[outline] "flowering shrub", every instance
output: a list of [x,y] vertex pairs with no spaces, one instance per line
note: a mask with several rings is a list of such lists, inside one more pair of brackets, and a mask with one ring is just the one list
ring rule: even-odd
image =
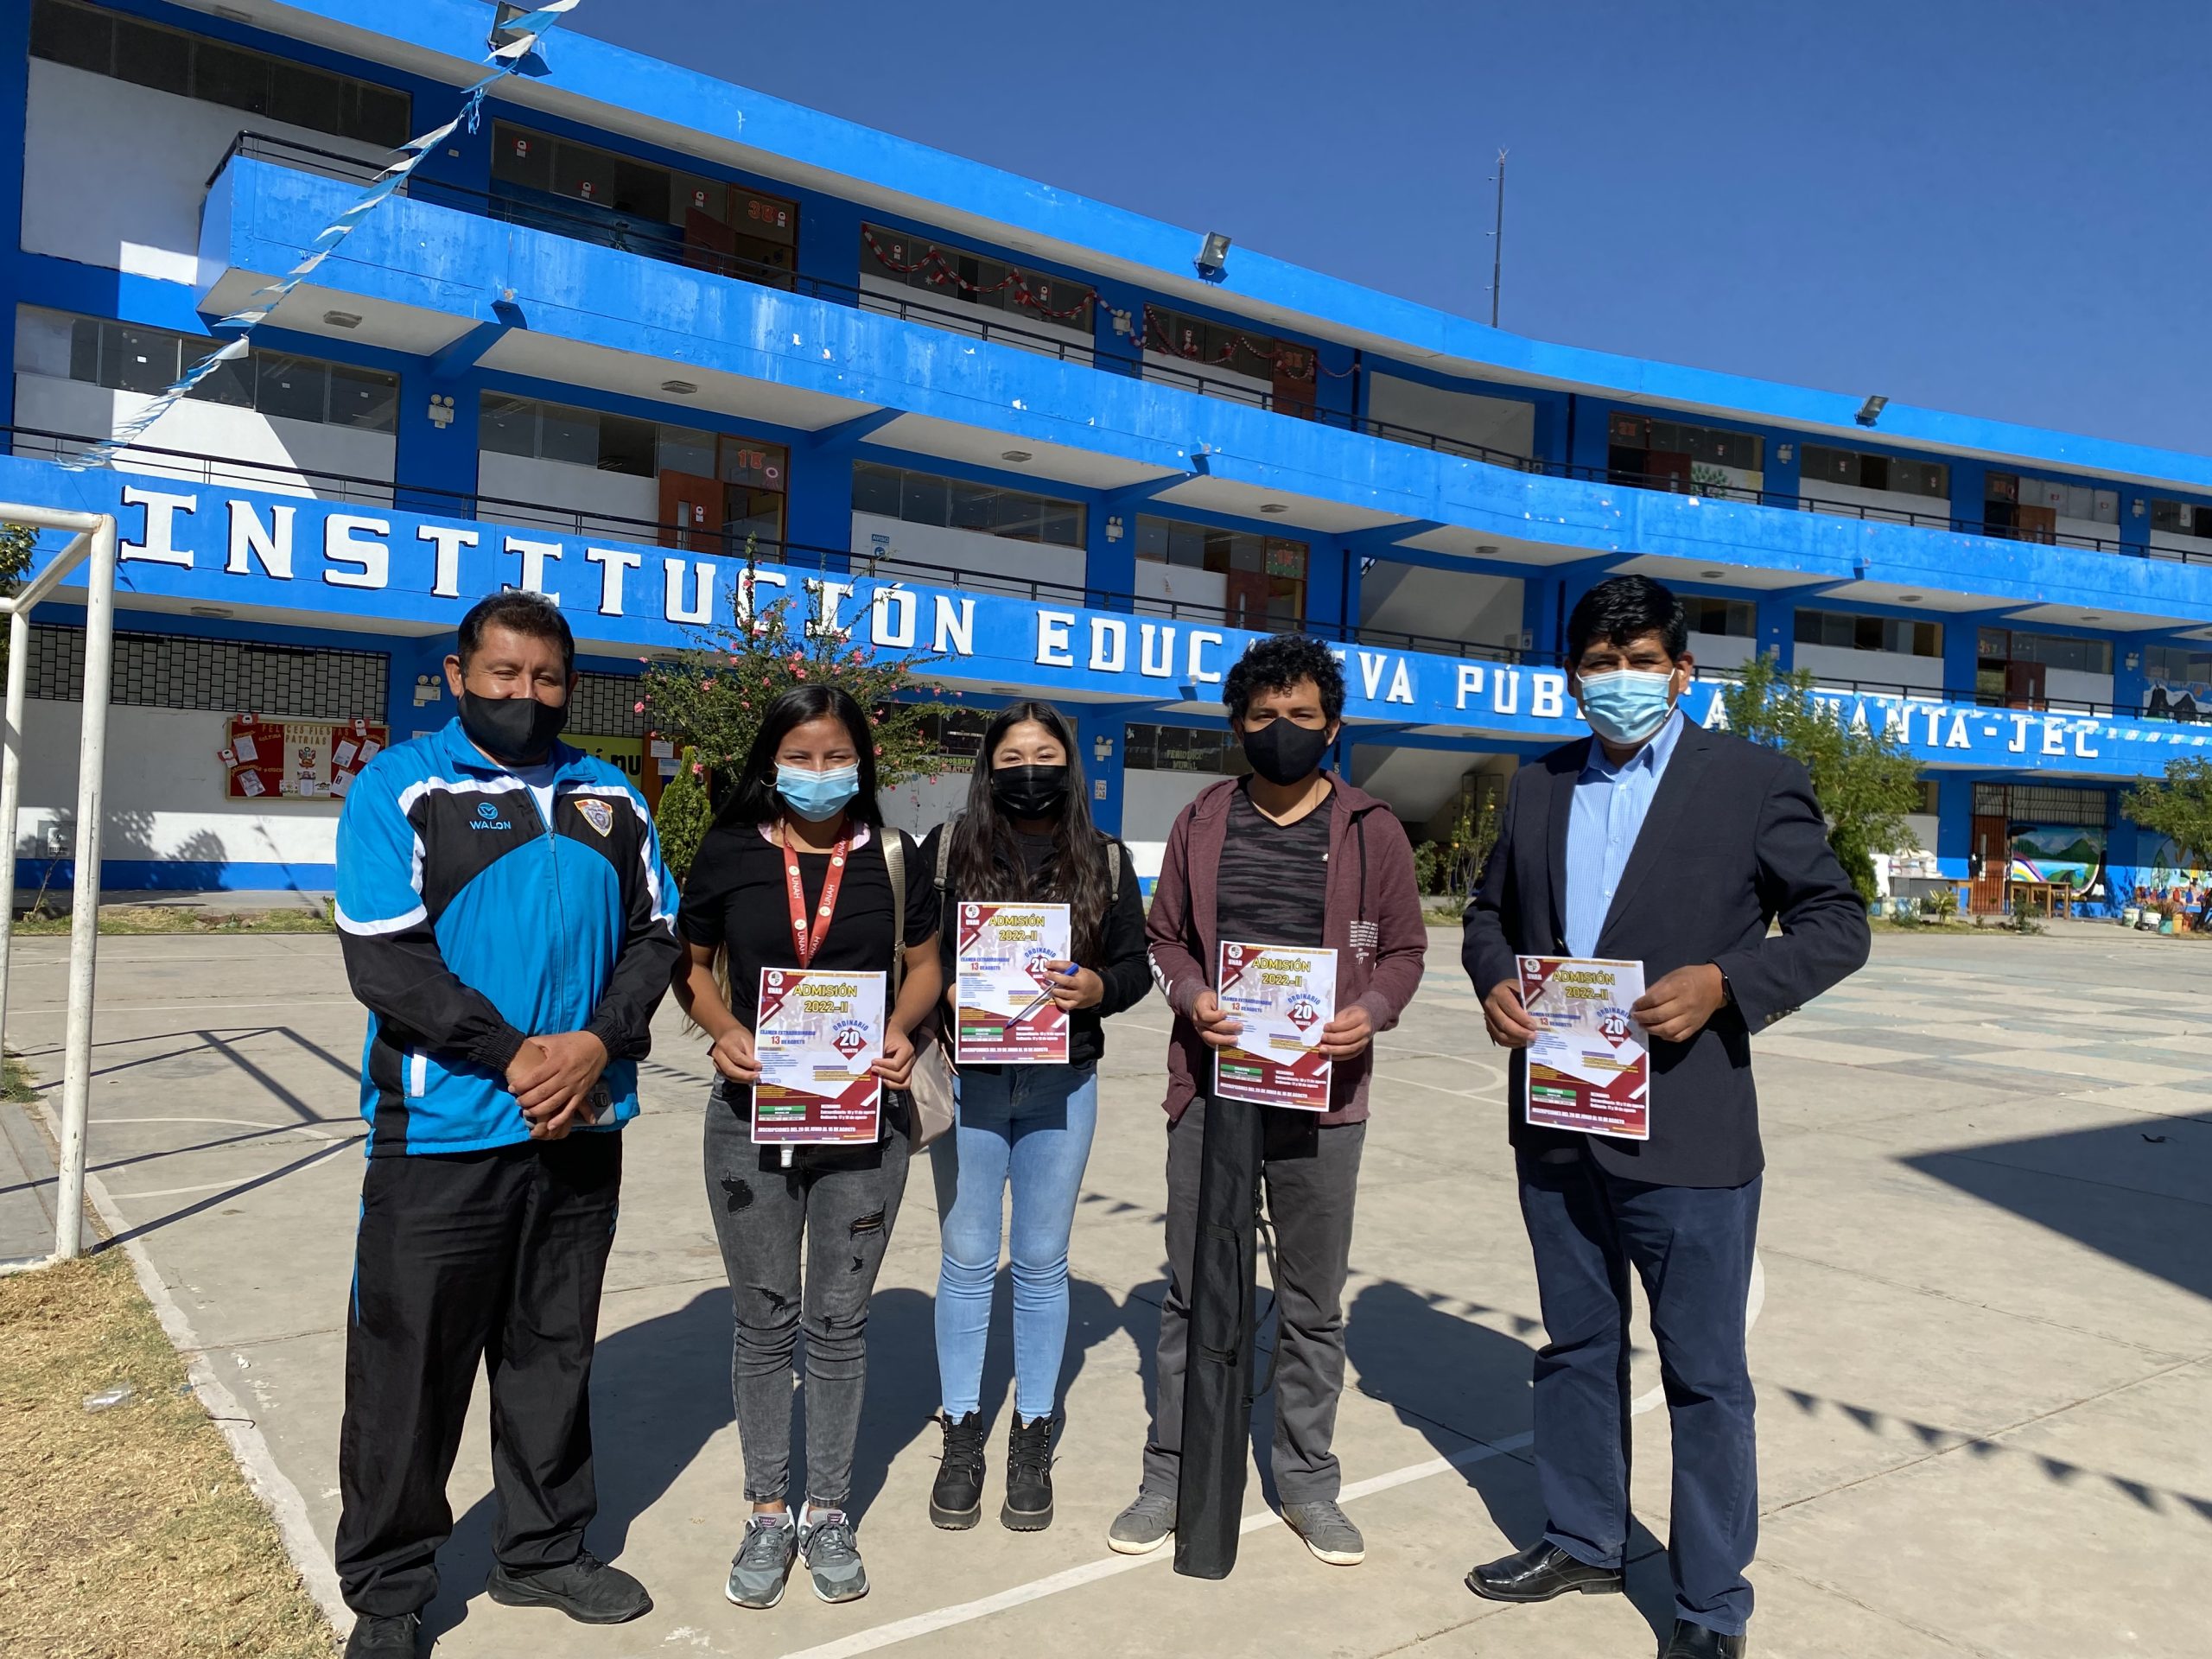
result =
[[930,653],[873,654],[852,638],[867,625],[866,604],[848,594],[835,616],[817,620],[815,594],[789,595],[772,585],[755,585],[756,563],[748,546],[747,564],[728,594],[728,624],[696,631],[696,644],[678,654],[647,664],[640,707],[655,734],[673,741],[683,760],[661,798],[658,815],[665,859],[681,879],[709,820],[715,781],[734,782],[769,705],[785,690],[804,684],[840,685],[872,713],[880,789],[931,769],[931,757],[923,728],[930,703],[901,700],[919,688],[916,667],[936,659]]

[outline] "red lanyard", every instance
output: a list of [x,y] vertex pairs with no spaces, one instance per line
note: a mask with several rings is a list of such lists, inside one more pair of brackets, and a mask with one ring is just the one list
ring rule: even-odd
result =
[[777,825],[785,868],[787,895],[795,947],[801,969],[810,965],[827,934],[839,895],[851,839],[849,826],[843,830],[832,848],[811,930],[809,926],[800,865],[786,825]]

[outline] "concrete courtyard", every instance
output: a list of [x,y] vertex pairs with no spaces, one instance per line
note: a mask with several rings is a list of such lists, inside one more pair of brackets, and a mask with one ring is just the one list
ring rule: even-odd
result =
[[[1770,1163],[1751,1362],[1760,1390],[1763,1526],[1752,1651],[1793,1659],[2109,1654],[2202,1659],[2212,1631],[2212,948],[2082,924],[2044,938],[1884,936],[1866,973],[1757,1041]],[[1667,1627],[1667,1433],[1648,1341],[1638,1354],[1637,1554],[1628,1596],[1504,1608],[1472,1599],[1460,1574],[1539,1531],[1529,1450],[1529,1355],[1541,1336],[1503,1128],[1503,1073],[1458,965],[1456,931],[1435,931],[1426,990],[1382,1050],[1348,1297],[1351,1379],[1338,1429],[1347,1507],[1370,1541],[1363,1567],[1323,1567],[1268,1512],[1255,1478],[1241,1565],[1225,1583],[1198,1583],[1106,1550],[1105,1526],[1135,1489],[1161,1277],[1161,1004],[1155,999],[1112,1023],[1099,1131],[1078,1219],[1057,1525],[1042,1535],[936,1532],[924,1512],[937,1446],[931,1320],[937,1238],[930,1180],[918,1169],[874,1305],[858,1491],[872,1596],[834,1610],[796,1588],[773,1612],[741,1613],[721,1593],[743,1508],[727,1380],[731,1317],[698,1168],[704,1056],[665,1013],[642,1119],[628,1130],[626,1201],[605,1302],[594,1392],[603,1509],[592,1543],[646,1580],[659,1605],[638,1624],[597,1631],[485,1599],[489,1505],[481,1404],[452,1484],[458,1523],[431,1620],[441,1655],[1028,1656],[1037,1654],[1648,1656]],[[362,1026],[328,937],[105,940],[92,1153],[111,1218],[143,1244],[214,1369],[251,1416],[324,1552],[334,1524],[344,1311],[361,1159],[354,1078]],[[59,1105],[64,941],[19,941],[9,1033]],[[988,1380],[995,1507],[1010,1382],[1004,1284]]]

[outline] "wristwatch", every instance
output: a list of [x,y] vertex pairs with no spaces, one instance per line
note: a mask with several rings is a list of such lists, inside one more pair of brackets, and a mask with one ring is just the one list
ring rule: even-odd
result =
[[1736,1000],[1732,985],[1725,970],[1717,970],[1720,972],[1723,987],[1723,1005],[1732,1007],[1736,1006]]

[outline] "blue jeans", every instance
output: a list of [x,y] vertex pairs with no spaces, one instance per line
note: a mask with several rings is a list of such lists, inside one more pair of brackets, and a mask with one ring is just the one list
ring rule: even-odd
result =
[[941,1224],[942,1262],[934,1319],[944,1409],[955,1421],[978,1408],[1001,1233],[1003,1194],[1011,1182],[1013,1198],[1011,1235],[1016,1413],[1027,1421],[1050,1416],[1055,1409],[1069,1316],[1068,1249],[1075,1207],[1096,1125],[1097,1090],[1096,1067],[1048,1065],[969,1070],[958,1079],[957,1128],[930,1147]]

